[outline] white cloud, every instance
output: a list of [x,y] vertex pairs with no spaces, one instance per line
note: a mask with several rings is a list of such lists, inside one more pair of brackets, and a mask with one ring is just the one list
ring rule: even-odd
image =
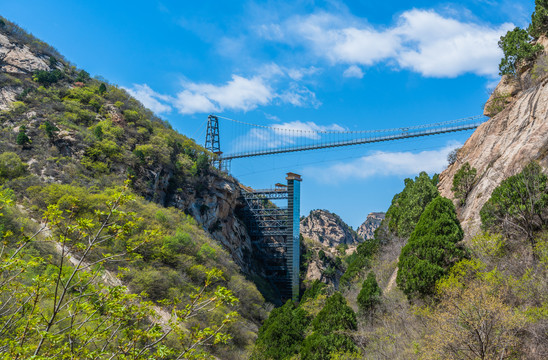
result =
[[363,78],[364,74],[360,67],[359,67],[355,65],[352,65],[346,69],[343,73],[343,76],[349,78],[356,78],[360,79]]
[[234,140],[231,144],[232,148],[231,152],[249,151],[253,149],[277,148],[287,146],[296,145],[299,139],[306,139],[317,140],[321,138],[321,132],[340,131],[347,130],[338,124],[324,125],[319,125],[313,122],[292,121],[273,125],[271,127],[253,128],[246,134]]
[[168,104],[173,100],[168,96],[159,94],[153,90],[146,84],[133,84],[133,88],[124,88],[127,92],[141,102],[144,106],[148,108],[157,114],[165,113],[169,113],[173,108]]
[[357,19],[321,13],[291,18],[280,26],[263,26],[259,33],[267,40],[285,42],[297,46],[303,45],[316,56],[324,58],[334,64],[344,64],[369,66],[381,62],[395,64],[400,68],[408,69],[430,77],[452,77],[467,73],[472,73],[484,76],[497,76],[497,65],[502,54],[497,44],[499,37],[514,26],[508,23],[498,26],[493,26],[461,21],[447,16],[443,16],[432,10],[422,10],[414,9],[405,12],[400,15],[395,25],[388,28],[376,28],[366,23],[361,19]]
[[[313,176],[323,182],[343,181],[353,179],[363,179],[375,176],[412,176],[417,174],[422,171],[425,171],[431,175],[443,171],[447,166],[447,156],[450,151],[462,145],[452,142],[440,150],[432,150],[415,153],[411,152],[390,152],[378,151],[350,162],[342,162],[326,167],[310,167],[304,170],[306,177]],[[338,174],[334,178],[333,174]]]
[[309,122],[293,121],[275,125],[273,130],[275,134],[282,135],[292,138],[300,138],[319,139],[320,135],[319,132],[334,131],[344,131],[345,129],[341,126],[337,124],[333,124],[328,126],[319,125],[313,122]]
[[479,75],[496,76],[498,72],[497,66],[502,54],[497,44],[500,37],[514,26],[510,24],[504,24],[498,27],[491,27],[470,23],[465,23],[452,19],[443,17],[433,11],[411,10],[401,15],[399,25],[394,31],[399,34],[404,42],[404,46],[396,59],[401,67],[409,68],[426,76],[441,77],[454,77],[464,73],[474,73]]
[[174,103],[180,113],[187,114],[198,112],[220,111],[227,109],[248,111],[255,108],[259,105],[267,105],[275,95],[263,79],[257,76],[248,79],[237,75],[233,75],[231,80],[225,84],[219,86],[211,84],[197,83],[183,83],[185,90],[178,94],[177,98],[182,100]]

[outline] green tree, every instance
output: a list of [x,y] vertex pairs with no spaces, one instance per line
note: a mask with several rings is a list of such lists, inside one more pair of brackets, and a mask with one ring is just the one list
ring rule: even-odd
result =
[[389,229],[398,236],[403,237],[408,237],[413,230],[422,213],[428,204],[439,194],[436,186],[437,182],[437,177],[430,178],[427,173],[421,172],[415,180],[409,179],[404,179],[405,187],[401,193],[395,195],[389,208],[386,214],[386,218],[388,219]]
[[273,359],[275,360],[288,359],[294,355],[299,353],[300,347],[305,338],[305,333],[310,321],[305,311],[296,307],[290,299],[281,307],[273,310],[259,331],[255,350],[252,357],[254,359]]
[[331,353],[341,352],[352,352],[356,350],[355,345],[346,332],[358,329],[356,315],[348,305],[345,298],[338,292],[337,292],[328,298],[325,305],[312,322],[313,333],[305,339],[300,355],[303,360],[325,360],[329,359]]
[[40,70],[36,71],[33,76],[33,80],[44,86],[48,86],[59,81],[59,80],[63,78],[63,74],[59,69],[55,69],[51,71]]
[[532,15],[531,19],[531,23],[528,30],[530,35],[536,39],[543,35],[546,35],[548,32],[548,0],[535,0],[535,9]]
[[86,82],[90,80],[90,74],[84,70],[81,70],[78,74],[75,80],[75,81],[80,82]]
[[499,75],[507,75],[516,76],[517,68],[522,61],[529,61],[535,58],[536,55],[543,49],[542,45],[538,44],[533,45],[529,42],[532,40],[527,30],[516,27],[514,30],[508,31],[506,35],[501,37],[497,45],[503,50],[504,55],[499,65]]
[[55,133],[59,131],[59,129],[53,124],[49,121],[45,121],[44,126],[45,131],[48,137],[48,138],[52,139],[55,137]]
[[99,91],[98,89],[100,95],[102,95],[107,91],[107,87],[106,87],[105,83],[101,83],[99,87]]
[[27,166],[26,164],[22,162],[20,157],[16,153],[10,152],[3,152],[0,156],[0,180],[7,180],[15,178],[22,176],[26,172]]
[[362,289],[358,295],[357,300],[359,306],[362,311],[367,312],[371,311],[376,305],[380,303],[382,292],[377,282],[375,274],[373,272],[369,272],[369,273],[362,285]]
[[531,162],[519,173],[504,180],[493,192],[490,199],[485,203],[480,212],[483,228],[497,232],[501,232],[507,236],[523,234],[535,249],[535,233],[548,223],[548,217],[545,212],[548,207],[548,179],[537,162]]
[[447,270],[466,255],[465,250],[457,244],[463,239],[463,232],[458,221],[453,203],[449,200],[440,196],[433,200],[425,209],[407,243],[403,248],[399,258],[397,278],[397,284],[409,298],[421,297],[433,294],[436,281],[446,274]]
[[475,168],[471,167],[469,163],[467,162],[463,164],[455,174],[453,178],[453,183],[452,190],[454,194],[456,199],[458,199],[461,205],[464,206],[466,202],[467,197],[473,186],[475,182],[477,171]]
[[18,132],[16,139],[16,143],[23,146],[31,142],[30,141],[30,140],[26,133],[26,127],[23,125],[21,125]]

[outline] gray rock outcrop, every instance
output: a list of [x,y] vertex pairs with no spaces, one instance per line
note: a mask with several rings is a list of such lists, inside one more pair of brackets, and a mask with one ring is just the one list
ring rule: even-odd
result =
[[374,238],[374,234],[375,230],[379,227],[382,221],[385,217],[385,212],[371,212],[367,217],[365,221],[360,226],[357,230],[357,234],[366,240]]
[[337,215],[325,210],[312,210],[308,216],[301,220],[300,225],[300,231],[303,236],[330,247],[335,247],[340,244],[356,244],[364,240],[353,230]]

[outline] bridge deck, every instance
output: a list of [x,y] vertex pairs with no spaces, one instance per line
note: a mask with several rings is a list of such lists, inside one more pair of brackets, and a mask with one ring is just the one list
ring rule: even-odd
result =
[[293,152],[312,150],[327,148],[339,147],[371,143],[426,136],[474,129],[486,121],[483,119],[468,124],[451,126],[447,126],[436,128],[411,130],[401,129],[401,133],[381,136],[372,136],[364,138],[314,144],[302,146],[291,146],[273,149],[245,152],[223,155],[219,160],[229,160],[239,158],[251,157]]

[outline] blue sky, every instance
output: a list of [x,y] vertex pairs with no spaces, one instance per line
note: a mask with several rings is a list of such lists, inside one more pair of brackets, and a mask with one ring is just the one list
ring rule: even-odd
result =
[[[394,128],[444,121],[480,114],[490,89],[499,81],[497,66],[501,56],[496,42],[509,28],[528,25],[534,1],[510,1],[472,0],[455,2],[439,1],[200,1],[58,1],[52,2],[19,0],[1,2],[0,13],[58,49],[71,62],[128,90],[180,132],[203,143],[206,117],[210,112],[247,122],[266,125],[291,126],[298,122],[309,127],[342,128],[350,130]],[[416,176],[423,169],[431,174],[443,170],[447,153],[470,137],[470,131],[412,140],[232,161],[232,172],[242,183],[259,189],[284,180],[287,171],[303,174],[301,209],[304,216],[312,209],[325,208],[338,214],[353,227],[358,227],[370,211],[386,211],[394,194],[402,190],[404,178]],[[229,143],[228,130],[222,142]]]

